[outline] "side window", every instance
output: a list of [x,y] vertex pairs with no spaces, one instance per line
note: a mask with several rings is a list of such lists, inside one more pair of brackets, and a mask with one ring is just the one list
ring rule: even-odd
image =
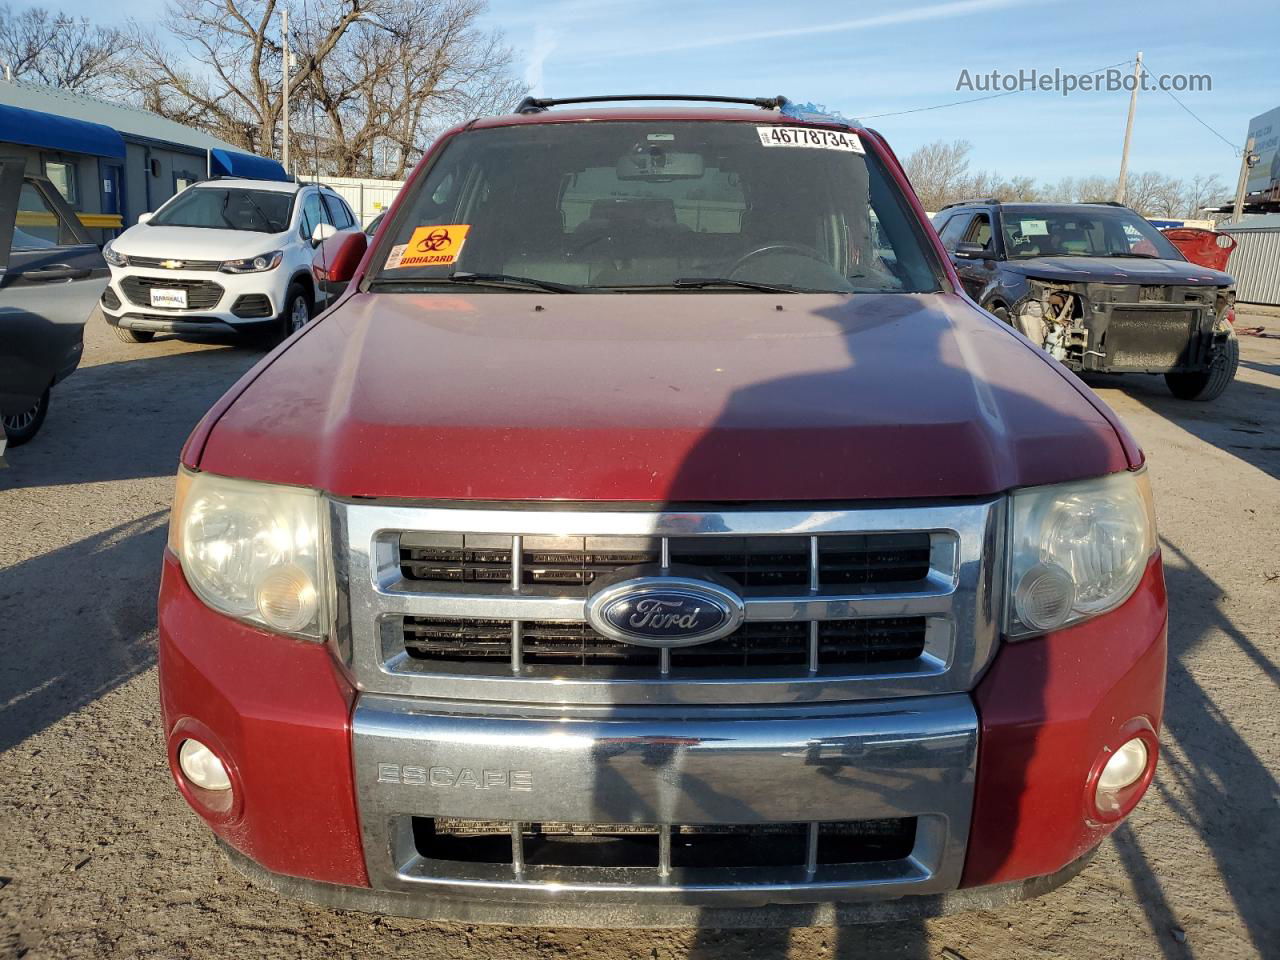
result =
[[45,175],[54,185],[70,205],[78,206],[78,193],[77,172],[74,164],[68,161],[48,159],[44,163]]
[[320,224],[331,222],[325,210],[319,193],[313,190],[304,198],[301,212],[300,235],[305,239],[309,239],[313,236],[315,228]]
[[960,213],[953,216],[944,226],[939,235],[945,249],[954,252],[966,227],[972,218],[972,215]]
[[976,243],[983,247],[984,251],[990,252],[993,248],[992,241],[992,231],[990,217],[985,213],[979,213],[974,216],[972,223],[964,236],[964,242]]
[[10,250],[34,250],[83,243],[82,239],[73,228],[32,183],[24,182],[20,190],[14,230]]
[[323,198],[329,215],[330,222],[340,230],[351,228],[354,224],[354,218],[346,204],[341,198],[335,195],[324,194]]

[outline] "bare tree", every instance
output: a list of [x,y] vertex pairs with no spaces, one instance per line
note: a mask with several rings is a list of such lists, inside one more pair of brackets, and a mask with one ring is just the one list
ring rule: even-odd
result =
[[[387,173],[401,177],[419,150],[425,130],[443,115],[460,113],[468,104],[482,102],[496,92],[511,93],[510,53],[497,36],[478,27],[484,0],[313,0],[303,12],[291,7],[291,110],[293,135],[305,154],[319,156],[325,172],[340,175]],[[171,0],[163,25],[165,37],[136,31],[136,60],[128,81],[147,108],[183,123],[197,125],[245,149],[265,155],[277,154],[283,105],[281,75],[283,45],[279,30],[281,0]],[[170,39],[182,47],[180,56],[167,46]]]
[[115,28],[91,25],[87,20],[74,18],[64,13],[33,7],[15,13],[8,4],[0,5],[0,61],[9,67],[15,79],[23,79],[50,86],[90,93],[102,93],[113,87],[129,46],[129,38],[126,32]]
[[961,139],[949,143],[939,140],[925,145],[912,152],[904,161],[904,168],[922,204],[929,210],[937,210],[949,203],[964,199],[963,191],[969,184],[969,154],[973,148],[970,142]]
[[1202,209],[1209,206],[1217,206],[1216,201],[1222,200],[1227,192],[1227,188],[1216,174],[1197,174],[1188,181],[1184,189],[1182,216],[1191,219],[1203,217]]

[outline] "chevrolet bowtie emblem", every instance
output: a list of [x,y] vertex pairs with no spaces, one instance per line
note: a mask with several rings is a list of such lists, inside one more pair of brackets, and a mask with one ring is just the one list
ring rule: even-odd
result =
[[164,260],[160,262],[160,266],[167,269],[181,269],[184,265],[184,261],[171,259],[169,260]]

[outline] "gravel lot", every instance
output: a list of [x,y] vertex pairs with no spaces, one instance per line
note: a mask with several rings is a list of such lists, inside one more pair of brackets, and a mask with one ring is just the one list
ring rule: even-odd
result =
[[[1280,787],[1280,625],[1280,340],[1244,338],[1240,379],[1217,404],[1175,402],[1156,377],[1103,380],[1098,389],[1129,423],[1148,452],[1158,504],[1172,606],[1170,679],[1162,764],[1154,790],[1080,878],[1040,901],[917,924],[831,930],[619,932],[468,927],[332,912],[285,900],[249,885],[225,863],[207,831],[172,789],[164,762],[156,693],[154,603],[174,469],[183,438],[212,401],[263,353],[256,347],[175,341],[126,346],[97,319],[88,326],[82,370],[55,391],[45,431],[33,444],[9,452],[10,469],[0,472],[0,939],[0,957],[330,957],[781,958],[874,957],[935,958],[1198,958],[1280,957]],[[1278,319],[1241,317],[1278,330]]]

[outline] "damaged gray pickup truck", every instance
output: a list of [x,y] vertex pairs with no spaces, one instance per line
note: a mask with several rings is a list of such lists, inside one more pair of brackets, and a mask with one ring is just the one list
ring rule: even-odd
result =
[[984,308],[1011,325],[1072,370],[1079,372],[1163,374],[1172,393],[1182,399],[1207,401],[1217,398],[1234,379],[1240,351],[1228,318],[1235,298],[1230,275],[1190,263],[1153,225],[1128,208],[1117,204],[1006,204],[996,200],[978,200],[947,206],[932,220],[967,292]]

